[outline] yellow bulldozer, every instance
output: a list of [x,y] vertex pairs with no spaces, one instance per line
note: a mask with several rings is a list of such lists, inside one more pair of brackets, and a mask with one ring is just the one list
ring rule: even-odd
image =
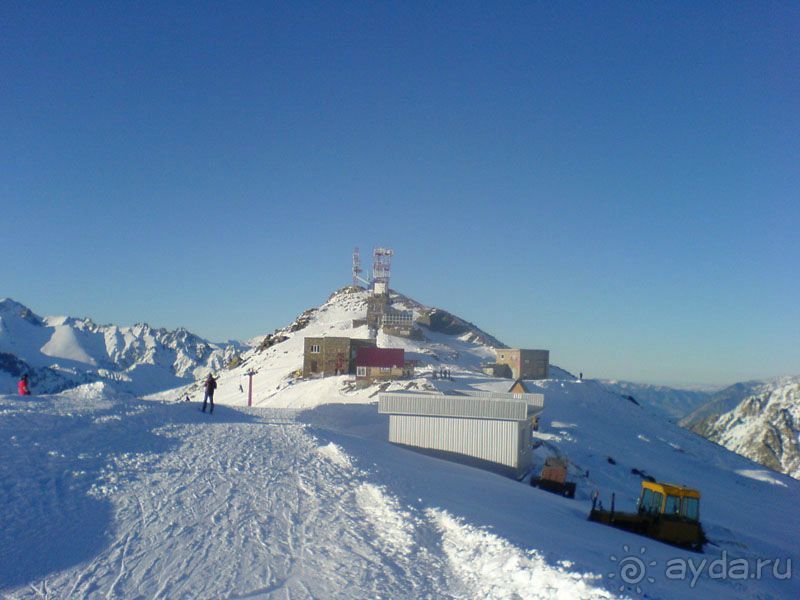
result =
[[642,481],[641,494],[638,501],[637,512],[633,513],[619,512],[615,511],[615,499],[613,493],[610,511],[597,506],[597,496],[593,497],[589,520],[601,523],[643,535],[669,544],[684,547],[700,553],[707,540],[699,519],[700,491],[677,485],[647,481]]

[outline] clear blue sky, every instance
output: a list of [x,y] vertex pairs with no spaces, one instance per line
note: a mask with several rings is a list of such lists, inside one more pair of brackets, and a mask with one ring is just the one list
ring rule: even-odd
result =
[[3,3],[0,7],[0,296],[12,296],[40,313],[90,316],[100,322],[185,326],[211,339],[252,337],[273,330],[348,282],[352,246],[395,248],[393,287],[427,304],[440,306],[474,322],[512,346],[551,348],[552,363],[590,376],[677,383],[722,383],[800,371],[800,5],[793,2],[339,3]]

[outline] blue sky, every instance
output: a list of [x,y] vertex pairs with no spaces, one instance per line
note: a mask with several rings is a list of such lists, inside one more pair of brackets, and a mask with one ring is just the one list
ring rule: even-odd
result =
[[800,371],[800,167],[800,7],[794,3],[421,3],[84,3],[65,5],[5,2],[0,7],[0,216],[3,225],[0,296],[11,296],[43,314],[89,315],[97,321],[186,327],[211,339],[244,338],[272,331],[348,282],[352,247],[392,246],[396,251],[393,287],[425,303],[455,311],[513,346],[551,348],[551,362],[585,375],[671,383],[725,383]]

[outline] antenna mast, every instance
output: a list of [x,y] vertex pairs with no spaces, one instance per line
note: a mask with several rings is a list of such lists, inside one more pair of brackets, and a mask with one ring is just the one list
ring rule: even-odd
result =
[[386,294],[389,290],[389,284],[391,272],[391,262],[394,251],[391,249],[378,247],[373,250],[373,263],[372,276],[373,292],[376,294]]
[[362,271],[360,260],[360,251],[358,247],[355,247],[353,254],[352,263],[352,269],[353,285],[358,287],[359,282]]
[[360,255],[360,251],[358,247],[355,247],[353,254],[352,265],[352,269],[353,285],[358,286],[362,284],[368,287],[370,286],[370,283],[361,276],[363,270],[361,266]]

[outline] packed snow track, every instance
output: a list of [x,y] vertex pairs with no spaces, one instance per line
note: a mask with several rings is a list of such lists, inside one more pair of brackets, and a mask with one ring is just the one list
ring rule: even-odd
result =
[[[148,402],[90,394],[26,399],[0,397],[2,440],[8,451],[0,468],[0,488],[6,513],[0,551],[0,596],[11,598],[379,598],[467,598],[480,590],[483,597],[555,597],[560,593],[576,597],[611,597],[608,593],[572,573],[563,572],[491,535],[461,523],[441,509],[404,507],[381,485],[375,483],[336,443],[321,440],[291,411],[279,409],[235,409],[218,405],[213,416],[201,413],[195,403]],[[477,568],[493,573],[494,580],[478,575]],[[546,587],[533,586],[542,577]]]

